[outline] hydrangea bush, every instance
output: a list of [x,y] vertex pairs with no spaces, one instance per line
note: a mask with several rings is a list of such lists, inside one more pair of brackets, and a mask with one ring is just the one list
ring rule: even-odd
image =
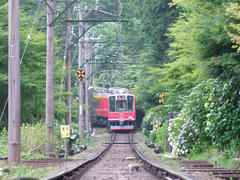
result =
[[144,116],[142,124],[143,134],[147,137],[149,137],[150,134],[153,129],[153,125],[156,124],[157,120],[159,116],[158,113],[154,112],[150,112],[152,111],[149,112]]
[[237,81],[230,80],[226,82],[211,79],[200,84],[192,89],[189,95],[184,98],[185,103],[180,113],[170,121],[169,129],[169,139],[170,143],[173,147],[173,153],[180,156],[189,153],[193,149],[200,151],[204,150],[205,146],[213,145],[220,149],[234,145],[235,148],[239,148],[240,140],[240,110],[239,103],[240,105],[239,82]]

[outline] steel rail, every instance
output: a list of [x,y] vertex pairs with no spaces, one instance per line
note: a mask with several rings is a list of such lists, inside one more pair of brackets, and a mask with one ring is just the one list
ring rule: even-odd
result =
[[[98,153],[91,158],[79,164],[80,163],[77,163],[68,168],[65,169],[61,172],[54,174],[48,176],[48,177],[40,179],[43,180],[58,180],[63,179],[67,177],[68,177],[70,180],[72,175],[74,176],[75,171],[79,179],[79,177],[81,177],[92,164],[97,162],[97,160],[99,160],[102,155],[103,155],[109,150],[113,143],[115,139],[115,135],[113,132],[110,143],[109,142],[108,146]],[[80,168],[81,169],[83,170],[80,172],[78,172]],[[74,178],[75,177],[71,178],[74,179]]]
[[156,175],[161,178],[168,180],[178,179],[179,180],[195,180],[192,178],[190,178],[184,175],[179,172],[171,170],[166,167],[160,166],[160,165],[153,162],[152,162],[144,157],[136,148],[133,142],[132,134],[130,132],[130,143],[132,147],[135,152],[139,157],[139,158],[143,160],[144,164],[150,168],[153,169],[154,173],[154,175]]

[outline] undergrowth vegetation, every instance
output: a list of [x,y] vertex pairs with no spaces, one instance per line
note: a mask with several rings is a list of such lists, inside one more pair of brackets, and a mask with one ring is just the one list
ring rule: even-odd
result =
[[[151,109],[145,116],[142,123],[142,132],[145,136],[146,137],[146,141],[151,141],[155,142],[158,146],[160,146],[165,150],[163,151],[167,152],[167,148],[166,143],[167,145],[168,127],[168,118],[167,109],[162,107],[158,107],[158,108]],[[162,118],[161,123],[161,127],[159,124],[160,120],[160,116]]]
[[7,171],[8,172],[3,172],[3,174],[0,178],[0,179],[4,180],[17,179],[20,177],[24,177],[39,178],[45,177],[49,170],[48,168],[41,168],[35,169],[31,167],[27,167],[21,164],[17,167],[12,168]]
[[23,124],[21,127],[21,152],[22,152],[26,154],[33,154],[37,153],[44,154],[45,152],[45,144],[47,139],[48,139],[47,135],[45,131],[45,122],[41,121],[35,125],[27,124]]
[[[50,138],[46,135],[46,133],[45,129],[46,129],[44,121],[39,121],[39,122],[34,125],[35,124],[22,124],[21,129],[21,159],[25,160],[34,159],[38,159],[46,157],[46,153],[45,148],[46,140]],[[55,136],[52,138],[54,146],[56,157],[57,153],[64,149],[64,140],[61,136],[60,127],[62,125],[56,122],[54,128]],[[8,132],[6,128],[5,128],[1,131],[0,136],[0,156],[5,158],[8,154]],[[86,133],[84,133],[84,135],[83,140],[79,137],[76,141],[72,143],[72,148],[76,148],[78,146],[82,144],[88,144],[89,139]],[[77,130],[78,129],[76,123],[72,123],[73,127],[73,133],[78,133]],[[67,139],[67,143],[69,143],[69,139]]]

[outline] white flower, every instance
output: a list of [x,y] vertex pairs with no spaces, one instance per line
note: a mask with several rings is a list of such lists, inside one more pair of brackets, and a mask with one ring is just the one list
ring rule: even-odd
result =
[[206,109],[209,105],[209,103],[205,103],[204,106]]
[[211,126],[213,124],[209,121],[207,121],[206,126]]
[[206,116],[208,119],[211,115],[211,113],[208,113]]

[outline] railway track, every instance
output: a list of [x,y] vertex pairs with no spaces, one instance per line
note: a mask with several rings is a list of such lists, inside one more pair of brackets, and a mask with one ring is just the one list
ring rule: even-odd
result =
[[135,180],[152,180],[156,179],[177,180],[191,180],[187,177],[178,172],[175,172],[166,168],[167,167],[161,167],[149,161],[142,156],[140,152],[138,152],[134,145],[135,144],[132,139],[132,133],[128,134],[112,134],[112,138],[107,147],[92,158],[87,160],[80,164],[76,164],[57,174],[41,179],[44,180],[106,180],[123,180],[128,179]]
[[[131,180],[138,179],[143,180],[154,179],[181,180],[206,179],[195,177],[188,177],[197,172],[204,172],[210,175],[210,179],[236,180],[240,179],[240,169],[230,169],[214,167],[214,165],[210,164],[206,161],[185,161],[180,159],[176,159],[176,161],[179,161],[184,169],[180,170],[188,174],[187,177],[180,172],[174,171],[160,164],[145,158],[136,148],[133,139],[131,132],[130,134],[112,134],[110,141],[104,144],[108,145],[93,157],[89,159],[79,161],[78,159],[74,160],[70,159],[45,159],[34,161],[27,161],[24,163],[30,165],[34,167],[45,167],[50,164],[54,164],[58,165],[60,161],[64,162],[67,161],[74,162],[69,166],[65,167],[60,171],[47,177],[41,180],[93,180],[106,180],[131,179]],[[2,160],[6,160],[8,158],[2,158]]]
[[212,164],[209,164],[208,161],[180,161],[181,164],[182,162],[182,166],[186,168],[183,170],[188,173],[199,172],[205,172],[212,175],[213,177],[222,179],[227,180],[239,180],[240,178],[240,170],[238,169],[230,169],[218,167],[216,167]]

